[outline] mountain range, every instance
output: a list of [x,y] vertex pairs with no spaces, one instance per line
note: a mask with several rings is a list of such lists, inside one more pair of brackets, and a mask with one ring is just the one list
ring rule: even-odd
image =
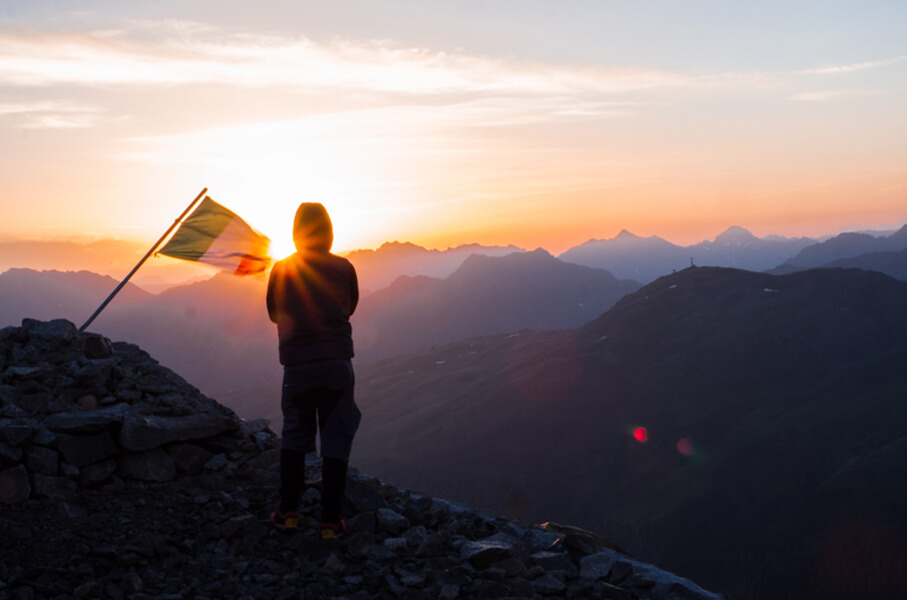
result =
[[694,264],[701,266],[725,266],[760,271],[775,267],[807,247],[817,242],[812,238],[758,238],[742,227],[731,227],[712,241],[705,241],[689,246],[678,246],[656,236],[643,238],[624,230],[613,239],[592,240],[568,250],[558,256],[564,261],[608,270],[617,277],[637,280],[644,283]]
[[434,249],[430,250],[411,243],[389,242],[374,250],[368,249],[355,250],[344,255],[355,266],[359,279],[360,290],[364,295],[387,287],[400,277],[424,276],[443,279],[450,275],[466,260],[473,255],[494,256],[503,256],[523,250],[514,246],[484,246],[477,244],[470,244],[449,248],[443,251]]
[[[567,264],[541,251],[496,257],[474,255],[446,279],[402,277],[386,289],[362,297],[354,322],[358,365],[460,339],[466,336],[497,333],[524,328],[562,328],[578,326],[600,314],[639,284],[618,281],[605,271]],[[220,274],[212,278],[150,294],[128,283],[90,328],[114,339],[136,339],[170,368],[179,367],[190,381],[213,396],[223,399],[244,416],[265,416],[280,424],[279,401],[280,366],[277,360],[276,332],[264,309],[265,280]],[[26,316],[40,319],[65,318],[82,324],[117,283],[112,278],[87,272],[34,271],[27,269],[12,269],[0,275],[0,325],[13,325]]]
[[[901,476],[907,465],[907,284],[877,273],[842,269],[812,270],[780,276],[719,268],[687,268],[629,294],[599,318],[573,331],[525,331],[473,339],[359,368],[358,398],[365,416],[355,450],[355,461],[378,476],[531,520],[544,513],[621,540],[631,553],[674,569],[737,598],[821,598],[894,597],[904,590],[903,566],[907,551],[907,481]],[[857,554],[859,566],[841,567]]]
[[607,271],[565,263],[541,249],[532,252],[516,253],[501,257],[472,255],[453,273],[444,280],[422,276],[397,278],[391,285],[364,298],[353,319],[358,357],[363,361],[368,362],[480,335],[509,332],[524,328],[539,329],[560,329],[577,327],[600,315],[626,294],[638,288],[639,284],[632,281],[619,281]]

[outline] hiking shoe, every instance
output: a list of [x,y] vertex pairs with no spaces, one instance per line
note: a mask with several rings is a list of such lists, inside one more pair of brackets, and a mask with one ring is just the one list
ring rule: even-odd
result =
[[320,530],[321,538],[326,540],[329,539],[338,539],[344,537],[347,532],[347,526],[344,520],[342,519],[335,523],[326,522],[320,524]]
[[277,529],[293,532],[297,531],[299,526],[300,515],[298,511],[281,512],[279,508],[270,514],[270,519]]

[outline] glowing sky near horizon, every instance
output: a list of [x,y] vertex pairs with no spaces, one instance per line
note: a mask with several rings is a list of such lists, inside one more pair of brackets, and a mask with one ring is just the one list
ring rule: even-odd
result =
[[907,2],[776,1],[739,4],[720,0],[590,1],[296,1],[18,1],[2,0],[0,12],[0,240],[83,236],[155,239],[201,188],[285,246],[294,210],[300,201],[322,201],[335,219],[336,250],[373,247],[394,239],[440,248],[466,243],[509,244],[559,252],[592,238],[612,238],[622,229],[685,244],[711,238],[733,224],[758,234],[820,235],[855,226],[875,227],[903,223],[907,209]]

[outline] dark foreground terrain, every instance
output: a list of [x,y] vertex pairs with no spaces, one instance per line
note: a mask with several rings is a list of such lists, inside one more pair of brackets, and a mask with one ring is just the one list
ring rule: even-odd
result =
[[325,598],[373,599],[536,598],[553,597],[658,600],[720,598],[687,580],[632,559],[593,534],[557,525],[529,526],[480,513],[460,505],[418,494],[354,473],[349,482],[345,508],[351,535],[327,542],[318,538],[318,461],[313,456],[308,468],[311,484],[303,499],[301,532],[291,536],[272,529],[266,517],[277,500],[277,439],[264,421],[246,422],[202,394],[135,346],[78,333],[70,321],[27,321],[0,332],[0,599],[69,598],[197,599],[230,598],[256,599]]

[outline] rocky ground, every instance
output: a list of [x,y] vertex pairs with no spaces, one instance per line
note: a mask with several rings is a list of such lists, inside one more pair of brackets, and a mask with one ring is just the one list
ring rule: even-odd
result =
[[264,422],[243,422],[133,346],[77,334],[72,323],[25,321],[22,327],[0,331],[0,600],[92,598],[171,599],[396,599],[513,598],[718,599],[689,581],[629,558],[590,533],[558,526],[527,526],[383,483],[355,472],[350,475],[345,510],[351,533],[342,540],[321,540],[317,533],[319,505],[318,459],[312,456],[307,470],[311,484],[303,497],[301,530],[293,535],[275,530],[266,518],[277,502],[278,439]]

